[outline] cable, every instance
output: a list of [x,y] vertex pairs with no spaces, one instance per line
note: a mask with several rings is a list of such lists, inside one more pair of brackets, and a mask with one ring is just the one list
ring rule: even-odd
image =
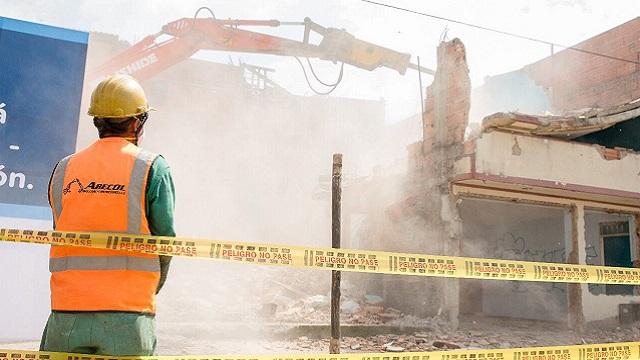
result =
[[[216,17],[214,12],[213,12],[211,8],[204,6],[197,9],[193,17],[192,27],[191,27],[190,31],[194,31],[196,27],[196,21],[198,18],[199,13],[204,10],[209,12],[211,15],[213,19],[213,21],[216,21]],[[217,43],[223,44],[225,43],[229,40],[227,39],[224,40]]]
[[309,58],[307,57],[306,56],[306,60],[312,74],[317,81],[323,85],[329,87],[333,87],[338,85],[342,78],[344,67],[344,62],[341,63],[341,65],[338,77],[335,83],[331,84],[326,83],[321,80],[316,74],[311,63]]
[[312,85],[309,79],[305,68],[301,60],[296,56],[293,57],[297,60],[297,61],[301,67],[306,81],[308,86],[315,94],[320,95],[328,95],[334,91],[341,80],[341,75],[339,76],[339,80],[336,84],[336,85],[332,86],[331,89],[325,92],[321,92],[316,90]]
[[454,23],[474,28],[497,33],[522,39],[547,45],[556,46],[575,51],[596,56],[607,58],[613,60],[621,61],[640,65],[640,61],[631,60],[617,57],[605,54],[564,45],[526,36],[500,30],[490,28],[465,22],[439,16],[429,14],[410,9],[373,1],[369,0],[360,0],[360,1],[384,7],[390,8],[415,14],[436,19]]
[[209,12],[212,15],[213,19],[216,19],[216,17],[213,11],[208,7],[201,7],[196,10],[196,11],[193,18],[195,19],[197,18],[200,11],[205,10]]
[[424,114],[425,112],[424,106],[425,106],[424,102],[423,89],[421,74],[421,69],[420,58],[418,55],[417,57],[418,72],[419,86],[420,91],[421,111],[422,109],[421,114]]
[[[299,64],[302,69],[304,76],[308,86],[315,94],[320,95],[328,95],[334,91],[342,80],[344,63],[342,64],[340,73],[336,82],[334,85],[330,85],[331,89],[325,92],[321,92],[316,90],[311,83],[305,68],[301,60],[296,56],[294,56],[294,57]],[[315,78],[319,80],[317,77]],[[323,84],[325,83],[320,82]]]

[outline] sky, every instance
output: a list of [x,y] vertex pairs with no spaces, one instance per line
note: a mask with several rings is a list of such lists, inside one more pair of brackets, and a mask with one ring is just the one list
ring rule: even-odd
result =
[[[163,24],[184,17],[192,17],[196,9],[202,6],[209,6],[219,18],[258,19],[277,19],[283,21],[301,21],[307,16],[323,26],[344,29],[361,39],[399,51],[412,54],[413,63],[419,55],[422,66],[434,68],[436,63],[436,47],[441,39],[458,37],[465,43],[473,87],[481,85],[485,77],[515,70],[549,55],[551,50],[548,46],[378,6],[355,0],[282,0],[278,1],[248,0],[223,1],[191,0],[174,1],[166,0],[40,0],[28,1],[0,0],[0,16],[9,17],[87,31],[96,31],[115,34],[132,43],[160,30]],[[636,0],[450,0],[446,1],[416,0],[379,0],[392,5],[567,45],[575,44],[632,19],[640,15],[640,1]],[[420,96],[417,73],[411,69],[403,76],[390,69],[377,69],[371,72],[346,65],[343,80],[332,96],[384,100],[387,122],[398,121],[420,112]],[[291,92],[302,95],[313,95],[304,79],[300,66],[293,58],[223,52],[201,51],[195,57],[224,63],[243,62],[275,69],[272,79]],[[340,65],[320,60],[312,60],[314,67],[325,82],[333,82],[337,76]],[[302,28],[293,27],[250,29],[299,40],[302,39]],[[426,74],[422,80],[426,87],[433,79]]]

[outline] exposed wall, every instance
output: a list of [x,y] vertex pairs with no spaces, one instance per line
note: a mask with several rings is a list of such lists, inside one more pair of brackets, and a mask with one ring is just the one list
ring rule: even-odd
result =
[[[638,186],[640,163],[640,155],[628,152],[619,160],[605,160],[602,155],[598,146],[544,138],[518,135],[495,131],[489,133],[485,133],[475,141],[475,172],[479,174],[485,174],[508,178],[549,181],[559,186],[572,184],[633,193],[638,193]],[[470,163],[470,158],[458,160],[456,170],[459,174],[472,171],[474,164]]]
[[[464,238],[462,248],[462,256],[531,261],[556,262],[565,262],[565,210],[561,208],[554,208],[476,199],[463,199],[459,206],[463,227]],[[566,319],[567,305],[566,284],[507,281],[474,281],[468,280],[465,287],[473,287],[481,299],[482,307],[475,310],[485,315],[539,320],[562,321]],[[461,290],[461,303],[463,308],[468,307],[467,302],[477,300],[478,296]]]

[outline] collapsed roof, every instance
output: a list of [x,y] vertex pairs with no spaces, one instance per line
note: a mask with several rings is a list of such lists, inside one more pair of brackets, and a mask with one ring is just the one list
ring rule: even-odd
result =
[[543,115],[539,116],[524,114],[516,112],[500,112],[483,118],[482,128],[483,132],[491,129],[495,129],[538,136],[544,136],[568,139],[574,139],[589,134],[601,131],[623,122],[640,117],[640,98],[627,103],[607,109],[600,109],[596,108],[571,111],[560,116],[554,115]]
[[600,109],[596,108],[571,111],[560,116],[554,115],[543,115],[539,116],[524,114],[516,112],[501,112],[485,117],[482,124],[482,133],[493,129],[535,136],[558,138],[587,143],[598,144],[610,148],[625,148],[640,151],[640,120],[640,104],[640,98],[630,102],[607,109]]

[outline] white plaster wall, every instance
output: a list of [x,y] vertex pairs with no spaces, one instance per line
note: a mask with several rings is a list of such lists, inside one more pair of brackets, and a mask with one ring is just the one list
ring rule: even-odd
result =
[[467,156],[466,156],[459,159],[454,162],[454,174],[466,174],[471,172],[472,166],[471,157]]
[[[583,299],[583,309],[586,321],[591,321],[600,320],[618,316],[618,305],[624,303],[636,302],[640,301],[640,296],[604,295],[604,285],[582,285]],[[603,222],[622,221],[630,221],[630,229],[634,229],[634,223],[633,218],[627,215],[615,214],[610,214],[599,212],[587,212],[585,218],[586,260],[587,264],[598,265],[604,265],[604,260],[600,235],[599,224]],[[638,243],[632,230],[631,233],[631,240],[632,244],[631,249],[631,258],[634,259],[633,250]]]
[[[464,256],[476,256],[494,258],[552,262],[563,262],[565,255],[565,238],[564,213],[563,209],[472,199],[464,199],[460,206],[464,232],[465,250]],[[483,281],[482,288],[483,313],[487,315],[539,320],[562,321],[566,320],[567,304],[566,285],[549,283],[493,281]]]
[[634,192],[638,192],[638,183],[640,179],[640,155],[629,153],[620,160],[604,160],[594,145],[590,145],[536,137],[515,135],[496,131],[482,134],[482,137],[476,140],[476,171],[480,173],[552,181]]
[[[49,246],[41,245],[0,242],[0,289],[3,293],[0,310],[0,319],[4,325],[0,327],[0,343],[12,341],[33,340],[39,340],[50,311],[48,258]],[[51,221],[0,217],[0,227],[5,228],[32,229],[51,229]]]
[[618,305],[623,303],[638,302],[640,297],[636,296],[608,295],[608,296],[603,294],[599,295],[594,295],[589,292],[587,284],[582,286],[583,300],[583,309],[586,322],[587,321],[592,321],[601,320],[609,318],[614,318],[618,316]]

